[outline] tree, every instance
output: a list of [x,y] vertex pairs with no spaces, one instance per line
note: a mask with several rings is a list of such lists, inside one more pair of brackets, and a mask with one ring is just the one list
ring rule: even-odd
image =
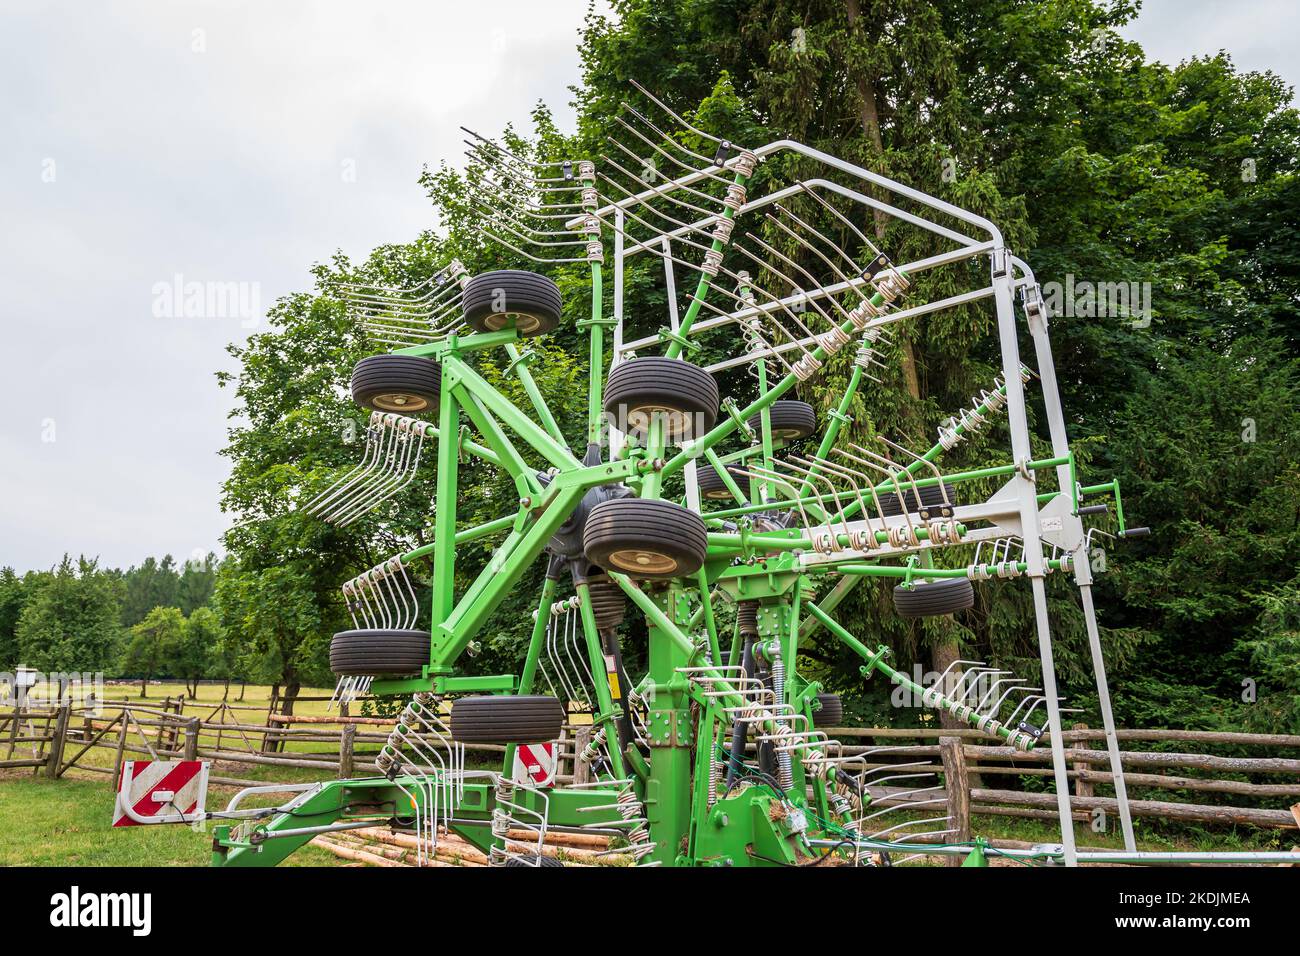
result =
[[18,621],[26,599],[24,579],[17,576],[12,568],[5,567],[0,570],[0,669],[11,670],[19,664],[19,651],[16,633]]
[[207,607],[198,607],[186,619],[178,640],[167,646],[168,650],[164,665],[168,673],[185,681],[187,692],[192,699],[197,698],[197,685],[199,680],[208,676],[214,652],[222,637],[220,622],[215,612]]
[[139,567],[132,566],[122,576],[124,591],[122,602],[122,625],[128,628],[141,621],[156,607],[178,607],[179,577],[172,555],[165,555],[161,561],[151,557],[146,558]]
[[240,667],[253,679],[284,686],[284,714],[292,714],[295,701],[304,681],[329,679],[325,659],[330,637],[323,625],[317,594],[320,584],[308,578],[301,569],[289,567],[269,568],[258,571],[243,570],[228,559],[218,580],[217,599],[224,628],[241,634]]
[[37,578],[37,583],[21,612],[15,632],[21,664],[47,672],[90,673],[105,671],[115,656],[122,632],[119,622],[120,584],[113,576],[99,568],[95,560],[82,557],[74,564],[67,555],[51,573]]
[[122,666],[123,673],[139,676],[141,683],[141,698],[147,698],[147,683],[150,678],[159,676],[178,655],[178,649],[183,643],[186,621],[180,610],[174,607],[156,607],[149,612],[142,621],[131,628],[131,638],[123,655]]
[[177,605],[188,617],[196,610],[210,604],[215,587],[216,571],[218,562],[215,554],[210,552],[202,559],[193,559],[186,562],[177,580]]

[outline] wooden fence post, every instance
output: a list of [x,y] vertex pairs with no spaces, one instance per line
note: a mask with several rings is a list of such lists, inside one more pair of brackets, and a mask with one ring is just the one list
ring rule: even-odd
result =
[[582,759],[582,754],[589,744],[592,734],[592,725],[581,725],[575,728],[574,739],[574,785],[580,785],[590,783],[590,764]]
[[114,771],[110,779],[110,791],[116,793],[121,772],[124,754],[128,723],[127,716],[129,712],[124,706],[119,715],[119,733],[114,762]]
[[[939,745],[945,776],[948,815],[951,819],[950,825],[955,831],[952,842],[957,843],[969,841],[972,837],[971,825],[969,776],[963,750],[962,740],[957,737],[945,736],[939,738]],[[947,856],[944,863],[949,866],[960,866],[963,861],[960,856]]]
[[198,755],[199,738],[201,727],[200,717],[189,718],[186,724],[183,759],[189,761],[198,760]]
[[50,750],[46,767],[46,776],[51,779],[58,778],[71,714],[71,706],[68,702],[59,707],[50,746]]
[[353,776],[354,768],[354,747],[357,725],[352,723],[345,723],[342,727],[340,738],[339,765],[338,779],[348,779]]
[[[1071,763],[1071,769],[1079,773],[1075,781],[1075,795],[1079,797],[1095,797],[1095,789],[1092,782],[1085,779],[1084,775],[1093,768],[1091,762],[1085,758],[1078,758]],[[1075,742],[1072,747],[1067,749],[1067,757],[1069,749],[1077,749],[1086,750],[1090,748],[1091,741],[1084,739]],[[1078,730],[1088,730],[1086,723],[1076,722],[1071,729]]]

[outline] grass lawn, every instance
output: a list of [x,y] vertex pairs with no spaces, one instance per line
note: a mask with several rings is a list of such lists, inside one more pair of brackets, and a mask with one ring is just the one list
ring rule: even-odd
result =
[[[113,866],[136,867],[165,866],[208,866],[212,836],[181,825],[162,825],[147,827],[111,828],[113,798],[105,781],[64,778],[56,781],[14,772],[0,780],[0,866]],[[332,866],[344,862],[327,852],[307,845],[289,857],[286,866]],[[224,801],[217,788],[210,788],[209,805]]]

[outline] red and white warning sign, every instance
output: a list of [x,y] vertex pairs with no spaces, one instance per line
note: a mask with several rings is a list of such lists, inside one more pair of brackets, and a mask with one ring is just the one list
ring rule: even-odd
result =
[[164,823],[188,823],[200,818],[204,814],[209,763],[201,761],[140,761],[128,760],[123,762],[118,786],[113,826],[120,827]]
[[556,748],[554,742],[539,744],[517,745],[512,774],[514,781],[528,786],[548,788],[554,786],[557,767]]

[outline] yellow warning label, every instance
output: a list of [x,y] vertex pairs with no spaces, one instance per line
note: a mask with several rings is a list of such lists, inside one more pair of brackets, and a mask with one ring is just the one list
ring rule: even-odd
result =
[[609,683],[611,698],[615,700],[621,700],[620,682],[616,671],[611,671],[607,674]]

